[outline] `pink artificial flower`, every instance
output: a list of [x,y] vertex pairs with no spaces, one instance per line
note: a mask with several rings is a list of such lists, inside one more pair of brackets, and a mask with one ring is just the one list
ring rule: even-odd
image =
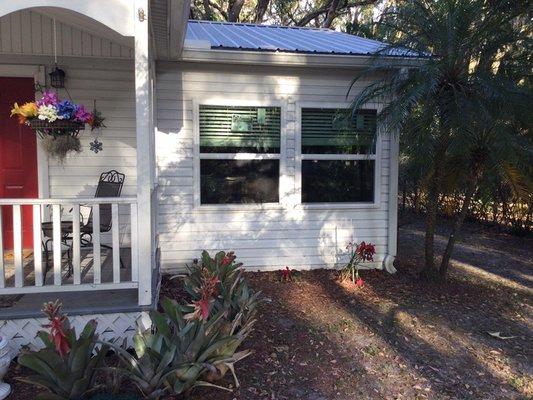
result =
[[93,116],[92,113],[88,112],[83,105],[78,105],[76,108],[75,116],[75,120],[82,123],[88,123],[92,120]]
[[56,106],[59,102],[58,94],[53,91],[47,90],[45,92],[44,90],[42,97],[36,103],[37,107],[43,106]]

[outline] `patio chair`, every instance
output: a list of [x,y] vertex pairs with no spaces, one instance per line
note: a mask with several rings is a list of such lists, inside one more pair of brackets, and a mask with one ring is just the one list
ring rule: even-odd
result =
[[[112,170],[101,174],[98,183],[94,198],[116,197],[120,197],[123,185],[125,179],[125,175],[115,170]],[[80,228],[80,239],[81,247],[92,247],[93,221],[93,211],[91,206],[91,210],[86,222],[82,222]],[[100,204],[100,233],[106,233],[110,231],[112,227],[112,208],[111,204]],[[41,225],[44,236],[48,238],[43,243],[46,263],[45,278],[49,268],[49,254],[48,245],[53,242],[53,222],[45,222]],[[70,261],[70,252],[72,245],[68,242],[72,242],[73,226],[72,221],[61,221],[61,243],[67,247],[67,254]],[[100,244],[101,247],[112,250],[112,247],[105,244]],[[122,268],[124,267],[121,256],[120,263]],[[70,263],[70,270],[73,265]]]

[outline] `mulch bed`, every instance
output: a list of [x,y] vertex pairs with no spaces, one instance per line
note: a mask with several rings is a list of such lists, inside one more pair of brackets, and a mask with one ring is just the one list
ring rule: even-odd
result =
[[[293,282],[280,282],[278,273],[247,273],[252,288],[261,291],[263,300],[254,332],[244,345],[255,353],[236,365],[236,370],[241,386],[235,389],[229,376],[222,384],[233,389],[231,393],[212,389],[196,390],[191,397],[196,400],[293,400],[415,399],[533,399],[532,337],[532,289],[526,284],[531,278],[523,264],[531,261],[531,255],[530,239],[520,240],[502,236],[502,243],[494,243],[494,235],[487,235],[496,251],[505,253],[517,266],[515,273],[520,279],[512,280],[511,270],[505,265],[506,275],[501,279],[494,278],[494,269],[477,273],[476,252],[470,248],[458,248],[458,254],[469,252],[465,262],[455,265],[448,283],[434,284],[419,280],[417,269],[421,260],[419,235],[407,232],[408,243],[402,242],[397,274],[392,275],[379,271],[362,271],[365,286],[357,289],[350,282],[339,282],[334,271],[326,270],[301,272]],[[184,295],[179,280],[164,280],[163,295],[176,298]],[[15,385],[15,399],[32,399],[36,392],[27,386]],[[484,238],[478,231],[464,241],[472,247],[476,237]],[[12,383],[14,375],[24,373],[13,367],[7,380]]]

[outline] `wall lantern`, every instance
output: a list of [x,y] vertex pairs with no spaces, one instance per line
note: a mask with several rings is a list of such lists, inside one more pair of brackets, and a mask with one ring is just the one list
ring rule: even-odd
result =
[[65,80],[66,76],[65,72],[61,69],[57,67],[57,63],[51,73],[49,73],[50,79],[50,84],[52,87],[57,89],[66,87],[65,86]]

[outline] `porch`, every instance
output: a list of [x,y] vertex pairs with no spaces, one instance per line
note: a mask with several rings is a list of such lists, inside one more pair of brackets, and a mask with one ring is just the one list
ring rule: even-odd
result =
[[[152,303],[152,299],[145,299],[145,285],[139,283],[138,241],[137,237],[138,221],[137,202],[135,197],[118,198],[34,199],[0,199],[0,319],[37,317],[44,302],[60,299],[69,313],[110,312],[139,309]],[[83,214],[80,210],[84,207],[90,207],[93,223],[90,242],[82,240]],[[32,219],[33,248],[23,248],[23,219],[28,217]],[[7,216],[11,217],[9,221],[13,232],[12,250],[5,250],[3,220]],[[107,206],[111,212],[111,228],[108,233],[102,232],[100,221],[101,208]],[[72,231],[65,232],[65,222],[71,222]],[[43,228],[43,224],[50,224],[52,233]],[[98,291],[98,295],[90,295],[93,291]],[[151,280],[145,284],[151,286]]]
[[[13,125],[3,125],[0,133],[8,137],[13,147],[12,157],[0,157],[0,172],[14,166],[21,170],[19,182],[0,179],[0,224],[0,328],[5,336],[17,336],[14,319],[21,328],[23,319],[35,320],[41,317],[42,302],[60,299],[68,313],[90,318],[98,315],[127,314],[133,322],[143,310],[153,306],[158,270],[156,259],[155,211],[156,197],[151,91],[153,76],[150,65],[154,61],[149,49],[153,44],[149,39],[149,5],[147,0],[131,2],[122,0],[87,2],[28,1],[0,5],[0,29],[21,34],[0,36],[0,76],[7,82],[25,78],[27,89],[23,91],[11,90],[9,99],[2,99],[0,118],[9,117],[9,110],[14,102],[22,103],[31,99],[33,85],[37,92],[50,87],[49,73],[57,62],[67,75],[65,89],[56,89],[60,97],[83,105],[89,110],[98,107],[107,121],[103,134],[104,150],[97,155],[89,151],[90,132],[80,136],[83,152],[58,163],[45,155],[38,140],[31,147],[17,138]],[[126,174],[126,184],[121,197],[93,197],[100,172],[117,169]],[[111,214],[110,229],[102,230],[100,225],[105,213]],[[84,224],[83,208],[91,211],[91,224]],[[17,154],[33,154],[29,162]],[[33,37],[21,33],[35,32]]]

